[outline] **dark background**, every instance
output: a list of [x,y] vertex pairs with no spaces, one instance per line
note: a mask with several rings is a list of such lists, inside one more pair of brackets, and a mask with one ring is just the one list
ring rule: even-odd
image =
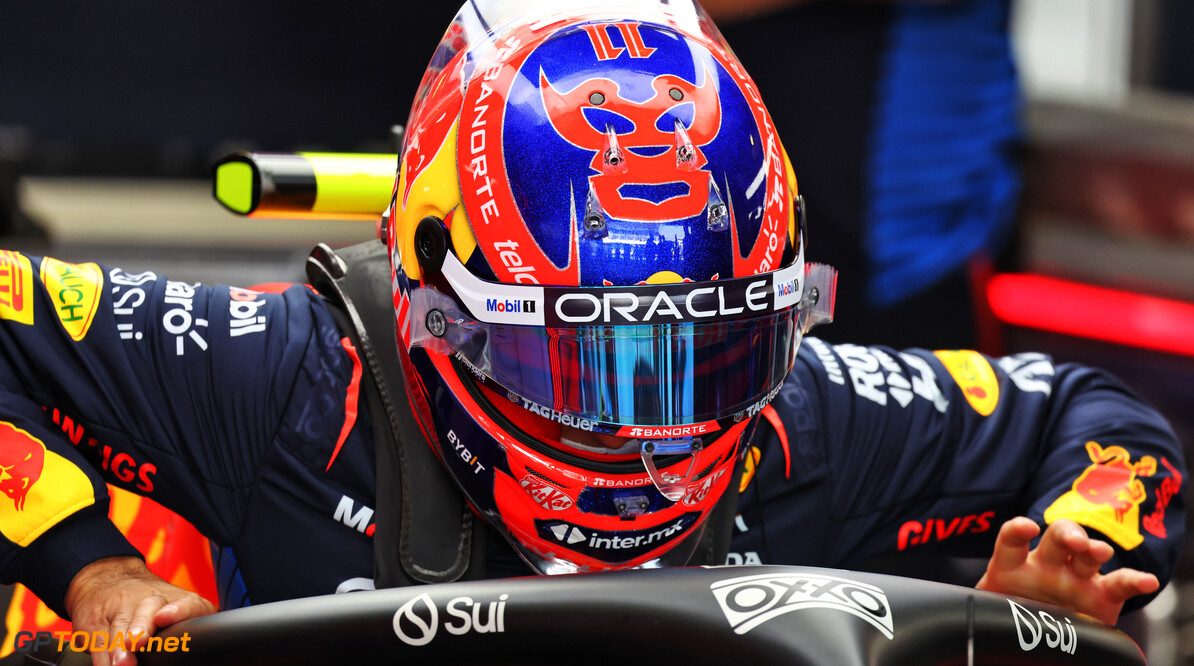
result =
[[[204,175],[212,159],[234,148],[249,147],[264,150],[319,149],[341,151],[385,150],[388,127],[405,122],[414,90],[433,49],[459,5],[455,0],[360,0],[338,3],[221,0],[187,3],[130,0],[102,3],[73,0],[48,0],[44,2],[6,2],[0,12],[0,156],[26,174],[176,176]],[[1147,84],[1162,90],[1194,94],[1194,4],[1188,0],[1154,0],[1154,29],[1141,55],[1152,63]]]
[[64,175],[202,176],[213,159],[237,147],[276,151],[314,149],[341,151],[385,150],[390,125],[405,123],[415,88],[435,46],[459,6],[454,2],[373,0],[339,3],[215,0],[193,3],[130,1],[106,3],[51,0],[47,2],[5,2],[0,17],[0,155],[22,173]]

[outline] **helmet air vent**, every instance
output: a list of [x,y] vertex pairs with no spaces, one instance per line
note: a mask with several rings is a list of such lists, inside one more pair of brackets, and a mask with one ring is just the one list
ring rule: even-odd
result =
[[709,191],[707,207],[708,218],[707,227],[709,231],[720,232],[729,229],[729,217],[727,211],[727,207],[723,199],[714,179],[710,176],[709,183]]
[[590,183],[586,200],[584,218],[583,222],[586,237],[592,239],[600,239],[608,236],[608,231],[605,213],[592,184]]
[[683,171],[693,171],[697,169],[696,150],[681,120],[677,118],[675,121],[675,135],[676,165],[678,170]]
[[624,154],[620,147],[616,132],[612,125],[607,124],[605,130],[605,144],[603,154],[603,162],[602,169],[604,174],[608,175],[616,173],[627,173],[627,166]]

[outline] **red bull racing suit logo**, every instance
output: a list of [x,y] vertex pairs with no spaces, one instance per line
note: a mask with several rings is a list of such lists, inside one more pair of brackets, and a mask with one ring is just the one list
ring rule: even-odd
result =
[[81,470],[54,452],[47,450],[43,442],[24,430],[6,422],[0,422],[0,492],[10,499],[11,503],[0,500],[0,532],[9,540],[21,546],[26,546],[51,527],[78,510],[93,503],[92,484]]
[[1086,442],[1086,450],[1092,462],[1073,483],[1071,489],[1054,501],[1044,513],[1045,522],[1051,523],[1064,517],[1100,531],[1125,549],[1133,549],[1141,543],[1139,507],[1146,497],[1145,487],[1139,477],[1149,477],[1157,472],[1157,461],[1151,456],[1145,456],[1132,463],[1130,452],[1119,446],[1104,447],[1094,441]]
[[0,425],[3,430],[4,447],[0,452],[4,458],[0,462],[0,491],[13,500],[14,508],[18,511],[24,511],[27,492],[39,479],[43,469],[46,450],[41,442],[24,431],[5,423]]

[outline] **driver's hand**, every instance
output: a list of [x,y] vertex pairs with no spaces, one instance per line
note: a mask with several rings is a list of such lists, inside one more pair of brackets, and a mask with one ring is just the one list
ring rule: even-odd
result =
[[1040,534],[1040,527],[1028,517],[1016,517],[1002,524],[986,572],[976,586],[980,589],[1047,602],[1091,615],[1109,624],[1115,623],[1125,602],[1133,596],[1152,593],[1160,588],[1156,575],[1124,567],[1103,575],[1098,569],[1114,555],[1113,548],[1107,543],[1091,539],[1080,525],[1068,519],[1059,520],[1049,525],[1035,549],[1030,550],[1030,542]]
[[217,610],[209,601],[194,593],[166,582],[149,571],[141,559],[133,557],[114,557],[96,561],[81,569],[70,583],[64,605],[72,618],[74,631],[107,632],[111,638],[117,633],[139,635],[139,639],[125,651],[92,651],[93,666],[131,666],[136,664],[134,649],[145,644],[156,630],[187,619],[213,613]]

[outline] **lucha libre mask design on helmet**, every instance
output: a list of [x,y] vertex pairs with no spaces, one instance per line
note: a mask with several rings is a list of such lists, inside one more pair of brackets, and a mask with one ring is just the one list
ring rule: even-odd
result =
[[396,324],[420,425],[474,508],[503,533],[529,565],[544,573],[686,564],[717,501],[736,490],[735,467],[760,411],[786,379],[804,331],[831,316],[834,272],[804,261],[802,207],[785,153],[754,85],[696,2],[493,0],[468,3],[448,29],[423,80],[408,123],[386,234],[391,253]]

